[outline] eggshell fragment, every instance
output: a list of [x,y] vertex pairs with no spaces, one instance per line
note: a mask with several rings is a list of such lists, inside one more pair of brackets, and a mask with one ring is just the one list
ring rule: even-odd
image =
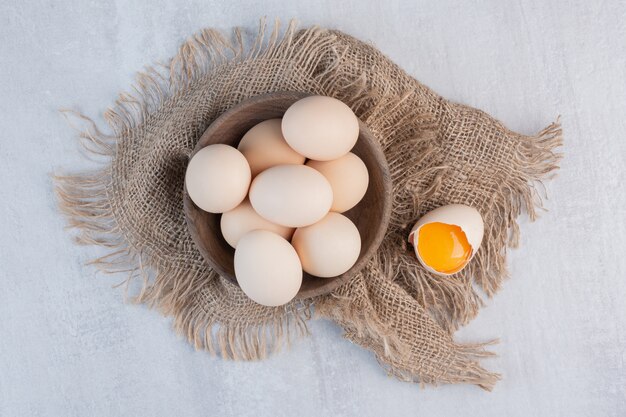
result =
[[201,149],[192,158],[187,167],[185,178],[185,186],[192,201],[202,210],[213,213],[221,213],[232,209],[241,203],[247,194],[251,179],[251,172],[248,163],[243,155],[236,148],[223,144],[214,144]]
[[270,222],[289,227],[300,227],[312,224],[323,218],[328,212],[331,206],[333,198],[332,188],[324,176],[314,169],[304,165],[280,165],[264,171],[257,176],[253,181],[250,188],[249,199],[255,211]]
[[436,222],[459,226],[464,233],[470,246],[472,247],[472,254],[465,265],[467,265],[479,249],[482,242],[484,231],[484,224],[481,214],[474,208],[466,205],[458,204],[453,204],[440,207],[427,213],[419,219],[413,227],[409,235],[408,241],[414,246],[416,257],[427,270],[433,273],[444,276],[454,275],[451,273],[445,273],[435,270],[424,262],[419,253],[418,246],[419,230],[423,225]]
[[310,159],[324,161],[336,159],[348,153],[354,147],[359,135],[359,125],[357,117],[347,105],[340,101],[331,97],[321,96],[309,96],[298,101],[291,105],[284,114],[282,121],[282,131],[286,141],[294,150]]
[[318,161],[310,160],[305,164],[320,172],[329,182],[333,191],[333,202],[331,207],[331,211],[342,213],[354,207],[364,196],[368,188],[369,178],[367,167],[359,157],[351,152],[337,159],[329,161]]
[[295,250],[288,241],[273,232],[262,230],[256,230],[246,234],[239,240],[234,257],[234,268],[237,281],[245,294],[254,301],[265,306],[279,306],[287,303],[297,295],[302,282],[302,266]]
[[327,278],[340,275],[349,270],[356,262],[359,256],[361,248],[361,239],[357,227],[346,217],[338,213],[330,212],[320,221],[312,225],[296,229],[291,243],[299,255],[304,271],[318,277]]
[[236,248],[237,244],[241,237],[253,230],[265,230],[273,232],[277,234],[285,239],[290,240],[295,229],[275,224],[269,221],[260,216],[253,208],[249,201],[246,198],[240,205],[233,209],[222,214],[220,221],[220,225],[223,237],[231,247]]
[[253,177],[265,170],[276,165],[291,164],[304,164],[305,158],[288,145],[282,134],[281,127],[281,119],[270,119],[257,124],[244,135],[238,146],[238,150],[245,156],[250,166]]

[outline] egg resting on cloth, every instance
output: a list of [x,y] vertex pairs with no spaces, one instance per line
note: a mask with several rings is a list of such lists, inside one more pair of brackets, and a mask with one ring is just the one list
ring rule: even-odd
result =
[[[94,261],[104,272],[130,271],[128,281],[138,279],[142,284],[134,299],[173,316],[175,328],[195,346],[230,359],[260,359],[294,336],[307,333],[306,323],[314,305],[316,314],[333,320],[344,328],[346,338],[376,353],[379,362],[400,379],[425,383],[473,383],[490,390],[500,376],[484,369],[477,359],[488,355],[483,344],[459,344],[453,340],[453,331],[474,317],[483,302],[475,287],[489,296],[495,293],[506,275],[505,248],[516,245],[519,231],[516,220],[523,208],[533,219],[540,201],[533,185],[555,171],[560,156],[553,151],[561,144],[561,130],[558,121],[532,137],[514,133],[482,111],[448,101],[408,75],[376,49],[341,32],[316,28],[297,31],[292,22],[282,35],[278,24],[268,29],[263,21],[253,44],[245,47],[240,29],[231,38],[209,28],[189,37],[166,68],[154,67],[139,75],[133,94],[124,93],[104,115],[112,134],[105,134],[86,118],[82,141],[87,149],[110,158],[101,168],[88,172],[55,177],[60,208],[68,217],[80,243],[109,247],[110,254]],[[192,243],[183,214],[183,180],[190,153],[207,126],[224,111],[251,96],[276,91],[298,91],[335,97],[346,103],[377,137],[388,161],[393,183],[393,209],[390,226],[381,247],[362,273],[330,294],[280,307],[263,307],[248,299],[241,290],[210,269]],[[445,280],[422,269],[406,242],[409,229],[421,214],[452,202],[476,207],[485,221],[485,234],[481,250],[463,271]]]

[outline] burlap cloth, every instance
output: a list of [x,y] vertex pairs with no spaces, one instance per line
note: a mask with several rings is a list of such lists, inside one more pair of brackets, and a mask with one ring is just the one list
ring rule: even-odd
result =
[[[108,156],[101,169],[91,172],[55,177],[60,206],[81,243],[101,245],[110,249],[110,254],[93,262],[106,272],[128,271],[128,283],[138,277],[143,283],[134,298],[174,317],[175,328],[197,347],[234,359],[258,359],[300,334],[308,333],[305,323],[312,311],[341,325],[348,339],[374,352],[382,365],[392,374],[402,379],[423,383],[473,383],[490,390],[500,376],[485,370],[477,362],[477,357],[489,355],[482,344],[456,344],[451,334],[474,317],[481,305],[480,291],[492,296],[506,275],[505,258],[507,246],[515,246],[519,238],[516,219],[524,208],[532,219],[541,203],[534,185],[556,169],[559,156],[553,151],[561,142],[561,128],[556,122],[535,136],[524,136],[511,131],[482,111],[447,101],[411,77],[373,47],[340,32],[315,28],[297,31],[293,23],[281,34],[277,24],[268,31],[263,22],[252,46],[245,48],[241,30],[228,38],[209,28],[189,38],[168,65],[154,67],[139,75],[132,93],[123,93],[105,116],[112,134],[104,134],[87,118],[81,141],[90,152]],[[249,300],[238,287],[221,278],[208,267],[190,239],[183,212],[183,181],[188,158],[197,140],[210,123],[225,110],[251,96],[274,91],[301,91],[336,97],[348,104],[379,139],[390,166],[393,183],[393,211],[389,228],[380,250],[362,273],[331,294],[277,308],[262,307]],[[449,203],[463,203],[478,208],[485,220],[485,235],[481,250],[466,269],[450,278],[435,277],[420,267],[406,241],[409,228],[424,212]]]

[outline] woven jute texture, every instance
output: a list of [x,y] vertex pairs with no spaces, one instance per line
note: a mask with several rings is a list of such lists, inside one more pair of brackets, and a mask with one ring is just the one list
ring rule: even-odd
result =
[[[139,75],[132,93],[123,93],[105,115],[109,133],[102,132],[89,118],[75,113],[67,117],[84,121],[80,141],[90,153],[104,155],[101,167],[91,172],[55,176],[59,204],[80,243],[105,246],[111,253],[92,262],[106,272],[126,271],[133,300],[156,307],[174,318],[174,327],[195,346],[228,358],[249,360],[262,358],[299,335],[307,334],[306,321],[314,315],[330,319],[342,326],[348,339],[374,352],[388,372],[402,379],[423,384],[472,383],[490,390],[500,376],[484,369],[477,361],[488,354],[483,344],[461,344],[453,341],[453,332],[476,315],[484,297],[496,293],[506,275],[505,258],[507,247],[516,246],[519,232],[516,220],[523,210],[533,219],[541,201],[535,186],[557,169],[561,131],[558,121],[533,137],[514,133],[482,111],[448,101],[413,79],[376,49],[341,32],[316,28],[297,31],[293,22],[284,30],[261,23],[257,37],[236,29],[231,37],[209,28],[189,37],[169,64],[152,67]],[[393,181],[393,209],[391,222],[381,248],[360,275],[330,294],[272,309],[250,301],[241,290],[209,268],[192,242],[183,213],[183,180],[189,156],[203,131],[221,113],[249,97],[274,91],[299,91],[335,97],[348,104],[377,137],[388,161]],[[480,251],[465,270],[446,279],[432,275],[419,266],[406,240],[411,225],[425,212],[450,203],[463,203],[478,208],[485,221],[485,236]]]

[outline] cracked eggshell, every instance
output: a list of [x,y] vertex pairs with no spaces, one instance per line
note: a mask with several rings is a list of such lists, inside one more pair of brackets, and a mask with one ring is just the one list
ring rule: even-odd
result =
[[449,276],[455,273],[443,273],[432,268],[423,262],[418,251],[415,237],[419,235],[419,230],[423,225],[436,222],[459,226],[465,234],[468,242],[472,249],[472,253],[465,266],[469,263],[480,247],[484,233],[484,223],[481,215],[475,208],[461,204],[453,204],[440,207],[429,212],[422,216],[416,223],[409,234],[408,240],[413,246],[417,258],[420,262],[428,271],[441,276]]

